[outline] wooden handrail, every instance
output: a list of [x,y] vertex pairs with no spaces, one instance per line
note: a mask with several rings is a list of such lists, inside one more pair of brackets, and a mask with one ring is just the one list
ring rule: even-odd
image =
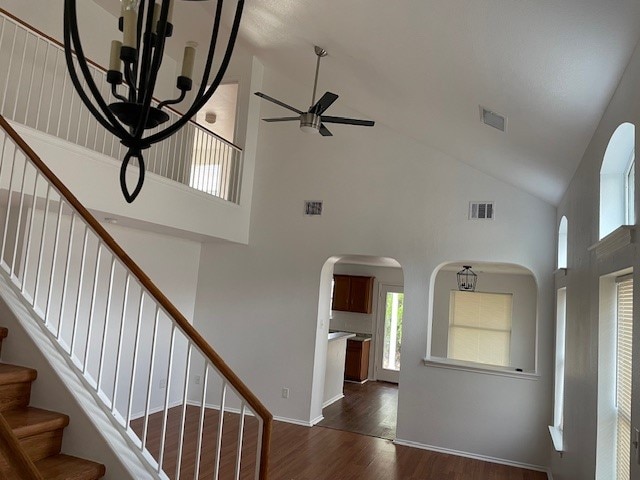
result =
[[64,184],[47,166],[11,126],[4,117],[0,115],[0,125],[36,167],[48,180],[69,205],[73,207],[94,232],[133,275],[137,278],[140,283],[173,320],[183,332],[201,351],[236,391],[244,398],[255,414],[263,419],[263,428],[261,452],[260,480],[266,480],[268,467],[273,416],[254,394],[248,388],[218,354],[150,279],[146,274],[127,254],[99,222],[68,189]]
[[[43,32],[4,9],[0,7],[0,13],[6,16],[27,29],[40,36],[63,49],[64,49],[64,44],[58,40]],[[242,152],[242,148],[212,131],[206,127],[190,119],[189,123],[215,137],[220,141],[241,152]],[[87,58],[87,62],[99,70],[106,74],[107,69],[96,62]],[[165,106],[164,108],[171,111],[177,115],[181,116],[184,114],[171,106]],[[153,100],[158,103],[160,103],[160,101],[154,97]]]
[[10,426],[2,414],[0,412],[0,447],[8,463],[15,471],[21,479],[26,480],[45,480],[35,466],[33,462],[21,446],[18,439],[13,432]]

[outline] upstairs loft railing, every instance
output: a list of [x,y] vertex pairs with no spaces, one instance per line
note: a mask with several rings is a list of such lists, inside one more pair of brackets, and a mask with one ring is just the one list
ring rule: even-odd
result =
[[[86,108],[78,96],[67,73],[62,43],[37,30],[0,8],[0,112],[4,117],[35,129],[117,159],[123,159],[127,149],[121,145],[116,137],[104,130]],[[233,203],[239,204],[243,164],[243,154],[242,149],[198,124],[191,121],[177,134],[145,151],[146,166],[148,171]],[[90,68],[95,81],[107,103],[115,101],[106,78],[106,69],[91,61]],[[171,124],[179,118],[176,111],[166,108]]]
[[114,426],[150,471],[150,478],[167,479],[266,479],[272,422],[271,414],[220,357],[93,217],[0,115],[0,272],[23,298],[34,317],[40,319],[45,333],[68,360],[87,389],[110,417]]

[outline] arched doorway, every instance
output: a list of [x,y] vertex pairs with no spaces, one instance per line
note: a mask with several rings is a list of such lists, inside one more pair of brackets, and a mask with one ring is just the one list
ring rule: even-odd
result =
[[[367,435],[395,439],[397,405],[397,385],[401,366],[402,320],[404,297],[403,289],[404,277],[400,263],[391,258],[359,255],[342,255],[329,258],[322,269],[318,313],[313,400],[319,414],[312,415],[318,425]],[[322,376],[322,388],[318,385]]]

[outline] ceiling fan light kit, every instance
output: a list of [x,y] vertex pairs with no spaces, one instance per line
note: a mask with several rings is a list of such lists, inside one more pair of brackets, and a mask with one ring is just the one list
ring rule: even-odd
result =
[[[222,16],[222,0],[216,2],[212,31],[201,82],[192,104],[175,122],[156,133],[145,135],[145,131],[166,123],[170,117],[162,108],[182,102],[192,87],[197,44],[188,41],[185,47],[181,73],[177,78],[176,85],[179,92],[177,98],[160,102],[157,107],[151,106],[159,72],[164,56],[165,43],[173,34],[173,11],[176,0],[122,0],[118,26],[123,35],[121,40],[111,42],[110,60],[107,80],[117,101],[107,104],[93,78],[81,45],[76,7],[77,0],[64,0],[64,36],[66,64],[73,84],[83,102],[99,123],[108,131],[117,137],[128,150],[120,170],[120,186],[127,202],[132,203],[140,192],[144,181],[145,169],[143,151],[174,134],[188,122],[210,99],[220,84],[229,64],[237,36],[245,0],[237,0],[235,13],[226,48],[215,73],[213,67]],[[137,184],[131,192],[127,186],[126,177],[127,166],[135,158],[139,167]],[[123,84],[127,89],[117,90]],[[192,2],[204,0],[181,0]]]
[[332,136],[332,133],[326,128],[325,123],[331,123],[364,126],[370,127],[374,126],[375,122],[368,120],[361,120],[341,117],[327,116],[322,114],[338,99],[338,95],[327,91],[317,102],[315,100],[317,89],[320,62],[321,58],[327,55],[326,50],[315,45],[314,50],[317,57],[316,70],[311,104],[312,106],[305,112],[267,95],[261,92],[255,92],[255,95],[298,114],[297,116],[262,119],[266,122],[276,122],[299,121],[300,126],[300,130],[306,133],[319,133],[323,136]]
[[303,113],[300,117],[300,128],[303,132],[308,133],[316,133],[319,131],[321,124],[321,116],[311,113]]

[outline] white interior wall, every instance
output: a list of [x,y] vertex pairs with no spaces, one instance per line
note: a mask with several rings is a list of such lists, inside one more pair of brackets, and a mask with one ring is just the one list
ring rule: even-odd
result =
[[[640,124],[640,97],[637,87],[640,83],[640,49],[636,48],[623,77],[590,143],[566,193],[558,208],[557,221],[564,215],[568,220],[568,273],[566,278],[567,296],[567,310],[564,445],[566,450],[562,457],[554,454],[551,458],[551,468],[554,480],[572,480],[578,478],[595,478],[596,461],[598,394],[598,356],[600,312],[599,297],[600,276],[631,267],[638,271],[640,256],[634,246],[619,250],[607,258],[598,260],[594,250],[588,249],[599,240],[598,218],[600,170],[609,140],[619,126],[625,122]],[[632,426],[640,428],[640,371],[638,360],[640,356],[640,329],[634,329],[634,385]],[[634,310],[640,312],[639,281],[635,274],[634,291]],[[632,461],[631,478],[640,478],[640,466]],[[636,212],[638,212],[639,197],[636,193]],[[636,177],[636,192],[640,178]]]
[[[536,324],[537,320],[537,288],[535,280],[531,275],[519,275],[488,273],[479,273],[478,287],[476,291],[487,293],[509,293],[513,294],[512,315],[512,326],[510,360],[510,366],[523,369],[526,373],[535,371]],[[432,328],[432,344],[431,356],[447,358],[450,315],[450,292],[457,289],[457,281],[456,272],[444,270],[440,270],[437,274],[434,295],[434,310]]]
[[249,209],[224,201],[158,175],[147,173],[143,190],[134,203],[130,204],[123,198],[119,185],[120,163],[112,158],[14,123],[14,127],[30,146],[83,204],[94,212],[101,212],[101,217],[115,217],[129,226],[196,240],[211,238],[242,242],[247,242]]
[[[542,284],[538,298],[540,378],[535,381],[497,377],[426,367],[420,362],[426,353],[430,297],[430,277],[439,265],[454,258],[471,258],[524,265],[541,279],[553,272],[555,260],[555,208],[481,173],[437,151],[423,147],[380,123],[373,129],[335,126],[333,138],[305,135],[293,124],[260,125],[250,246],[210,244],[203,246],[196,304],[196,326],[276,415],[307,423],[317,417],[311,386],[325,375],[315,375],[314,360],[319,335],[326,335],[327,325],[318,322],[320,272],[327,259],[338,252],[396,258],[404,267],[405,323],[398,423],[398,438],[421,444],[539,466],[546,465],[549,442],[546,427],[551,420],[552,299],[553,286]],[[308,90],[265,68],[263,91],[294,104],[304,103]],[[493,199],[500,213],[493,222],[468,222],[468,201],[477,198]],[[323,217],[311,218],[302,215],[303,201],[310,199],[324,199]],[[276,106],[262,105],[262,117],[280,113]],[[290,398],[281,398],[281,387],[291,388]],[[336,114],[349,114],[345,107],[338,104]]]

